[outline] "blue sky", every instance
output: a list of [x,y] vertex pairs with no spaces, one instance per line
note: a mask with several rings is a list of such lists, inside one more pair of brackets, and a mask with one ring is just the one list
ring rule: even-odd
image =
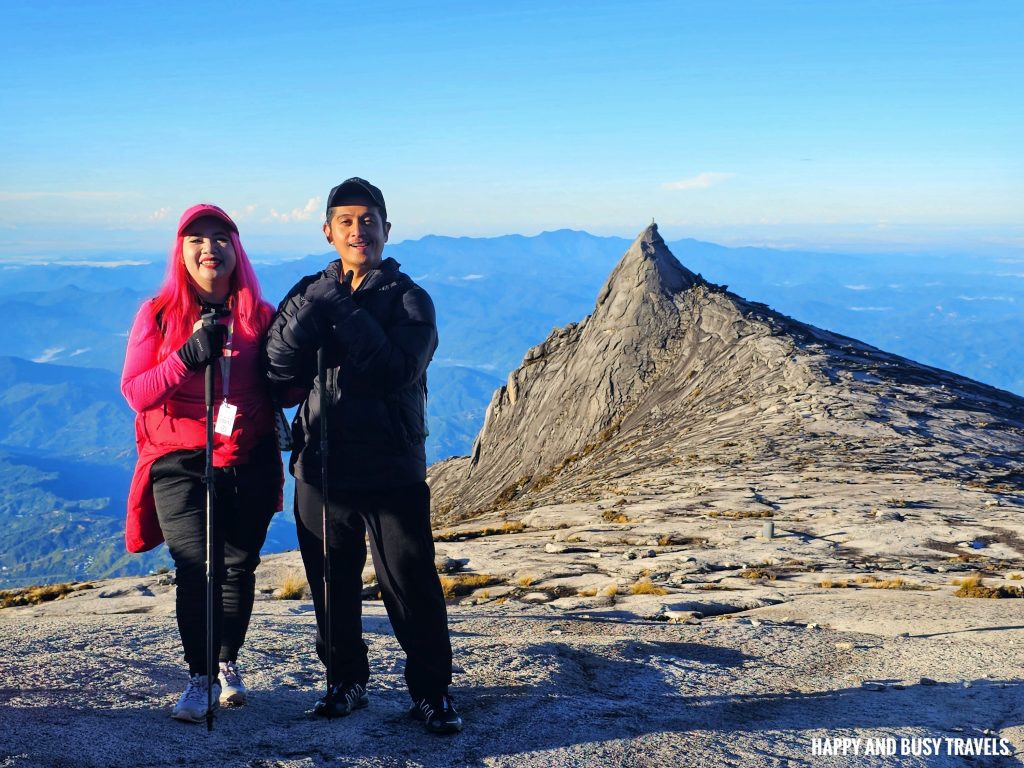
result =
[[162,252],[180,211],[198,200],[214,201],[236,214],[245,244],[253,254],[300,255],[327,249],[318,229],[326,191],[349,175],[364,175],[384,189],[396,240],[435,234],[479,236],[571,228],[630,237],[655,217],[665,235],[720,242],[845,250],[1024,249],[1024,2],[520,2],[510,7],[466,2],[344,4],[340,3],[63,3],[42,1],[4,5],[5,43],[0,53],[0,257]]

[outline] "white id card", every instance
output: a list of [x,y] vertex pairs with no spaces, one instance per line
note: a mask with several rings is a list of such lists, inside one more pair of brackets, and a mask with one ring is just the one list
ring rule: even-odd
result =
[[214,431],[218,434],[229,436],[231,435],[237,410],[237,406],[230,404],[226,401],[223,401],[218,410]]

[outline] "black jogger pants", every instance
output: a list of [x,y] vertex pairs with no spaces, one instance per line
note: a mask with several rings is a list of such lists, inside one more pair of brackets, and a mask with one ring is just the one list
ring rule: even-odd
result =
[[[219,650],[219,661],[235,661],[245,638],[254,601],[255,570],[260,561],[259,554],[279,497],[279,472],[274,465],[276,446],[271,442],[254,450],[250,464],[215,469],[214,540],[214,648]],[[159,523],[176,567],[176,617],[190,673],[206,673],[206,491],[204,482],[205,454],[203,450],[174,451],[155,461],[150,472]]]
[[[452,654],[447,624],[446,606],[434,562],[434,548],[429,518],[429,488],[425,482],[407,486],[380,490],[330,489],[330,509],[328,515],[331,560],[332,660],[334,683],[353,682],[365,685],[369,679],[368,649],[362,637],[361,611],[362,573],[366,558],[365,533],[369,533],[371,552],[383,600],[396,637],[407,656],[405,678],[412,698],[435,697],[446,692],[451,682]],[[326,664],[322,497],[319,487],[296,479],[295,510],[299,545],[314,603],[317,625],[316,647],[319,657]]]

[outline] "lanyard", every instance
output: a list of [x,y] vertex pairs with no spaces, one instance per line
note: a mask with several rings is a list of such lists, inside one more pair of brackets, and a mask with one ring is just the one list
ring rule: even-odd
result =
[[237,410],[236,406],[228,403],[231,357],[231,346],[233,335],[233,317],[228,326],[228,334],[220,361],[223,396],[223,400],[217,414],[214,432],[227,437],[231,436]]
[[228,324],[228,334],[223,349],[223,353],[220,359],[220,364],[223,395],[224,402],[227,402],[229,392],[230,374],[232,351],[232,346],[234,318],[232,317]]

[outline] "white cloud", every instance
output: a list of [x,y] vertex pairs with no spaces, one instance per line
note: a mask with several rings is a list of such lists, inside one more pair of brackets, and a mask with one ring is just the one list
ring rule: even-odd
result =
[[1016,299],[1011,296],[977,296],[959,295],[957,298],[964,301],[1003,301],[1015,303]]
[[306,221],[311,219],[319,212],[321,200],[321,197],[314,197],[309,199],[303,208],[295,208],[290,211],[284,212],[279,212],[275,209],[270,209],[270,217],[272,220],[284,223],[295,221]]
[[55,359],[59,354],[65,350],[65,347],[50,347],[43,350],[42,354],[36,357],[31,358],[32,362],[41,363],[46,363]]
[[162,221],[167,219],[170,214],[171,210],[169,207],[162,207],[153,211],[150,215],[150,219],[154,221]]
[[661,183],[661,189],[672,190],[686,190],[705,189],[725,181],[734,177],[734,173],[714,172],[705,171],[693,177],[674,181]]
[[250,204],[241,209],[233,209],[229,211],[229,214],[233,220],[238,221],[246,220],[254,215],[258,209],[258,205],[254,204]]

